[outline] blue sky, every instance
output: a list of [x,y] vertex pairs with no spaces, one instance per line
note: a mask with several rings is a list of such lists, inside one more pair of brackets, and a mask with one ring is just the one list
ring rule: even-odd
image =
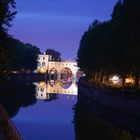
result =
[[74,60],[77,56],[77,52],[79,45],[80,40],[83,33],[87,30],[89,25],[96,19],[98,19],[102,21],[110,19],[113,8],[113,7],[117,1],[118,0],[16,0],[18,13],[15,18],[13,22],[13,26],[10,30],[10,34],[11,34],[16,38],[26,43],[26,42],[31,43],[36,46],[39,47],[42,52],[46,50],[48,48],[54,49],[61,52],[63,60],[64,59],[72,59]]

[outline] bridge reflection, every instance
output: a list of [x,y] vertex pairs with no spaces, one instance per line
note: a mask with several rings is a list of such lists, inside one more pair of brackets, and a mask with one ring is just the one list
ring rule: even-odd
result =
[[39,99],[50,100],[52,98],[58,98],[58,94],[63,94],[76,96],[78,92],[78,90],[76,82],[74,81],[71,83],[67,82],[69,83],[64,83],[60,81],[56,80],[50,80],[46,82],[43,81],[34,83],[34,84],[36,87],[36,98]]

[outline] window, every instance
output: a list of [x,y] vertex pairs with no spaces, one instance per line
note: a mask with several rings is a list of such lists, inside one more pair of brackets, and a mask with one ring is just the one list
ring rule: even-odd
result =
[[41,86],[40,91],[43,92],[44,90],[43,86],[42,88]]
[[45,62],[42,62],[42,66],[45,66]]
[[40,64],[42,63],[38,62],[38,66],[42,65]]
[[45,57],[43,57],[43,60],[45,60]]

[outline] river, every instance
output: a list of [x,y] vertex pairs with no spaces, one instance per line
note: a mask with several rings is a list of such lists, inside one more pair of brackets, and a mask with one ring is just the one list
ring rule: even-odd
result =
[[[139,140],[139,137],[131,133],[131,131],[125,127],[119,126],[113,122],[111,117],[107,119],[102,116],[96,115],[96,110],[94,114],[90,112],[80,105],[77,100],[78,91],[76,83],[69,84],[69,83],[66,84],[58,82],[54,83],[54,81],[45,82],[37,82],[32,84],[13,86],[8,86],[5,88],[1,89],[0,94],[0,100],[7,111],[13,122],[20,133],[25,140],[93,140],[91,139],[98,140]],[[136,132],[140,126],[139,120],[136,126]],[[126,127],[130,123],[128,119]],[[121,112],[117,112],[117,114],[121,114]],[[131,117],[127,116],[126,119]],[[99,111],[100,109],[101,107],[99,105]],[[121,120],[119,121],[123,121],[122,117]],[[113,113],[115,112],[109,110]],[[109,113],[107,112],[102,114]],[[131,121],[131,125],[133,125]]]

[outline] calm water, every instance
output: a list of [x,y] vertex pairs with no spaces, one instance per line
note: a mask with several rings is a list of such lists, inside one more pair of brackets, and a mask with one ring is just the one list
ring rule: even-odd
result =
[[70,86],[67,84],[51,81],[47,83],[43,82],[35,83],[33,85],[21,86],[9,86],[5,88],[0,91],[0,100],[3,104],[12,120],[18,129],[25,140],[94,140],[139,140],[140,131],[140,118],[135,118],[122,113],[123,112],[116,112],[113,110],[107,109],[104,107],[98,106],[96,112],[92,113],[88,111],[79,105],[77,99],[77,85],[74,83]]
[[57,82],[58,83],[52,83],[55,81],[50,81],[47,83],[44,82],[34,83],[35,87],[35,92],[34,96],[36,99],[36,103],[25,108],[21,107],[17,115],[14,117],[12,119],[14,123],[21,133],[21,134],[25,139],[26,140],[58,140],[56,139],[65,140],[74,140],[75,138],[74,126],[73,119],[73,108],[77,101],[77,85],[75,84],[70,85],[72,86],[68,86],[68,84],[65,84],[65,88]]
[[25,140],[58,140],[56,139],[65,140],[74,140],[75,135],[74,132],[73,116],[73,111],[72,109],[73,107],[76,103],[76,96],[59,95],[57,100],[48,102],[42,100],[38,100],[33,106],[29,106],[28,108],[21,108],[19,112],[13,119],[13,121],[17,127],[20,131],[23,136],[24,136]]

